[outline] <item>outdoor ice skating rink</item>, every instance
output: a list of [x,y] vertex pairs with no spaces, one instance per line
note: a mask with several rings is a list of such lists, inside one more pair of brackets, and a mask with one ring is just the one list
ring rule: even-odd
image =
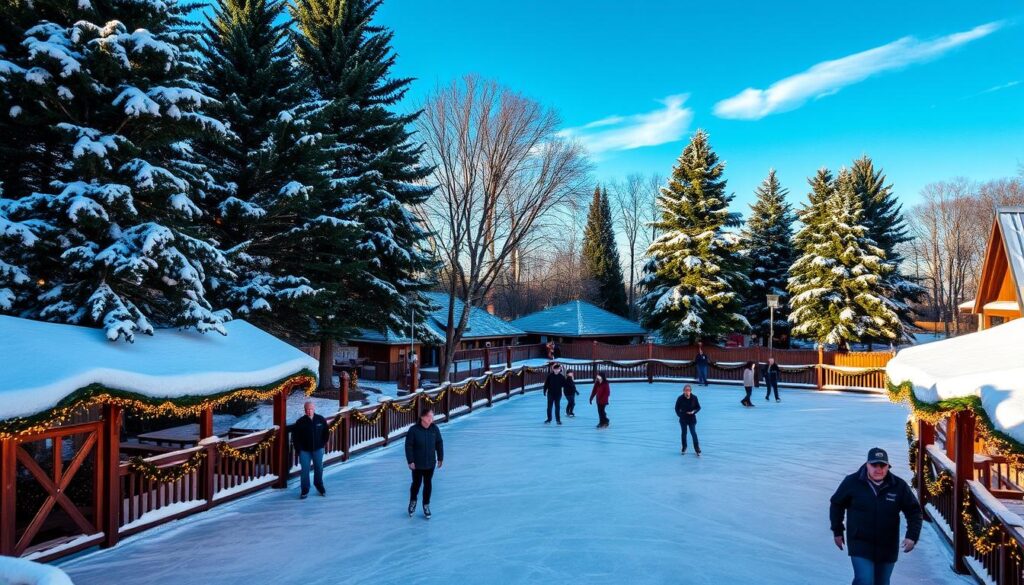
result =
[[[697,423],[704,457],[679,453],[679,425],[672,409],[682,384],[612,383],[609,429],[596,430],[596,409],[586,403],[590,385],[581,384],[576,419],[563,417],[563,426],[544,425],[544,397],[535,391],[441,426],[445,442],[445,466],[435,474],[431,520],[407,517],[409,475],[400,438],[391,446],[326,469],[327,498],[298,499],[297,478],[284,490],[267,490],[213,510],[131,537],[112,549],[91,552],[59,563],[78,585],[143,584],[151,585],[366,584],[509,584],[522,583],[848,584],[853,576],[846,553],[834,548],[828,522],[828,499],[844,475],[855,471],[873,445],[888,449],[895,473],[909,479],[905,433],[906,407],[890,404],[884,396],[782,389],[782,403],[764,402],[763,388],[754,389],[755,409],[741,408],[742,387],[728,386],[695,387],[702,406]],[[950,556],[926,522],[917,549],[899,560],[891,582],[898,584],[971,583],[949,571]]]

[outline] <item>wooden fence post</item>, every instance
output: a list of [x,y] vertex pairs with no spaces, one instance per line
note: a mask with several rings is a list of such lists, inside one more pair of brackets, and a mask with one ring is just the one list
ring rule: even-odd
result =
[[409,391],[414,392],[419,389],[419,372],[418,359],[412,363],[411,370],[410,386]]
[[17,462],[16,457],[17,442],[14,438],[0,439],[0,555],[13,556],[16,543],[16,466]]
[[526,381],[528,373],[529,373],[525,365],[521,368],[520,385],[520,394],[523,395],[525,394]]
[[476,385],[472,383],[468,383],[466,388],[467,388],[466,394],[467,398],[468,412],[472,413],[473,409],[474,397],[474,392]]
[[341,460],[346,461],[349,459],[351,451],[351,412],[346,406],[338,416],[344,417],[338,428],[341,433],[341,443],[343,455]]
[[213,411],[211,406],[204,409],[200,415],[199,426],[199,438],[200,440],[214,435],[213,426]]
[[487,391],[487,406],[492,408],[493,404],[494,388],[493,374],[489,370],[485,371],[486,379],[485,383]]
[[278,429],[278,435],[273,446],[275,453],[275,471],[278,477],[273,487],[280,489],[286,488],[291,466],[290,462],[287,427],[287,398],[291,391],[290,387],[279,391],[273,398],[273,420]]
[[388,419],[390,408],[390,400],[386,400],[379,403],[378,409],[384,409],[380,411],[380,433],[384,441],[384,446],[388,445],[389,425]]
[[490,348],[485,345],[483,349],[483,369],[485,373],[491,371],[490,362]]
[[446,421],[450,421],[451,417],[451,397],[453,393],[451,389],[450,383],[445,392],[444,403],[444,409]]
[[927,446],[934,443],[935,431],[934,426],[922,419],[918,419],[918,450],[915,463],[916,470],[918,498],[925,518],[929,518],[924,508],[928,498],[928,493],[925,480],[927,476],[925,466],[927,465],[926,452]]
[[970,552],[970,545],[967,533],[967,528],[963,523],[964,497],[969,488],[967,481],[973,479],[974,460],[975,418],[973,413],[967,410],[961,410],[952,415],[955,421],[956,431],[955,474],[953,490],[953,543],[954,555],[953,570],[960,574],[968,574],[968,569],[965,561]]
[[105,477],[102,487],[104,495],[104,503],[105,509],[101,520],[103,524],[98,528],[104,532],[103,548],[111,547],[117,544],[119,540],[120,516],[122,503],[121,496],[120,473],[120,446],[121,406],[106,403],[102,407],[103,430],[105,437],[104,451],[101,455],[105,472]]
[[649,384],[653,382],[653,368],[654,366],[652,361],[653,359],[653,343],[649,340],[647,343],[647,379]]
[[818,363],[816,368],[817,378],[817,389],[822,391],[823,387],[823,348],[819,342],[817,349],[818,351]]
[[506,346],[506,367],[511,370],[512,367],[512,346]]
[[350,376],[348,372],[342,372],[340,376],[339,407],[344,409],[349,403],[349,396]]

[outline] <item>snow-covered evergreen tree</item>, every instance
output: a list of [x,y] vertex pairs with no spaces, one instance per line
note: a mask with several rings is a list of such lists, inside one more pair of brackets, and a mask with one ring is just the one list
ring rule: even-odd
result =
[[[322,213],[315,195],[326,187],[325,162],[321,142],[328,139],[316,132],[316,116],[321,110],[320,102],[309,97],[309,88],[302,84],[291,64],[292,48],[284,0],[219,0],[203,31],[203,67],[201,78],[206,93],[220,103],[215,114],[231,129],[227,137],[202,137],[195,142],[196,151],[208,169],[207,193],[201,204],[209,221],[204,223],[231,259],[234,278],[217,282],[215,297],[234,312],[271,330],[304,340],[312,337],[301,299],[326,289],[310,286],[318,271],[307,269],[307,261],[316,260],[310,253],[311,239],[328,238],[340,245],[355,245],[352,228],[342,222],[309,224]],[[349,265],[327,268],[318,280],[343,281]]]
[[732,332],[749,330],[749,323],[741,313],[742,307],[739,290],[747,285],[737,236],[726,232],[725,228],[739,226],[739,215],[728,210],[732,195],[726,193],[726,181],[722,177],[724,166],[713,151],[706,132],[698,130],[684,149],[674,168],[667,186],[662,189],[658,200],[660,219],[655,223],[659,236],[648,249],[649,258],[641,284],[646,291],[639,303],[642,324],[649,329],[658,331],[664,340],[675,341],[718,338]]
[[828,171],[821,171],[812,179],[811,210],[805,209],[801,216],[804,224],[796,238],[801,244],[800,256],[792,266],[788,287],[790,295],[790,319],[793,336],[811,339],[824,344],[834,344],[844,348],[850,343],[870,338],[896,340],[900,330],[899,318],[884,296],[883,282],[892,267],[885,261],[884,252],[868,237],[860,200],[855,193],[851,174],[843,169],[834,182],[827,181]]
[[167,0],[107,2],[82,0],[60,3],[60,11],[24,30],[20,51],[0,64],[5,76],[13,79],[11,103],[61,139],[54,147],[58,167],[50,185],[5,205],[7,221],[26,223],[48,231],[32,248],[27,269],[39,286],[17,312],[38,319],[104,327],[109,339],[132,339],[137,332],[151,333],[156,325],[188,327],[203,331],[222,331],[227,315],[215,309],[207,299],[208,280],[230,270],[220,249],[191,228],[200,212],[195,202],[202,197],[201,167],[194,162],[188,140],[200,133],[225,133],[224,125],[203,113],[211,100],[196,88],[194,39],[187,16],[189,7]]
[[328,146],[330,177],[324,200],[324,215],[359,224],[364,229],[356,246],[338,246],[322,241],[323,246],[333,249],[339,262],[362,262],[365,269],[345,282],[341,293],[346,301],[358,304],[359,311],[330,311],[320,323],[322,336],[344,337],[354,326],[398,330],[408,321],[408,300],[430,285],[430,273],[435,267],[433,258],[424,247],[427,234],[411,208],[425,201],[434,188],[424,183],[431,170],[419,164],[422,147],[413,141],[409,127],[419,114],[399,115],[390,110],[407,93],[411,80],[390,75],[396,58],[391,47],[392,32],[371,22],[381,3],[375,0],[297,0],[291,9],[297,25],[296,52],[302,78],[308,81],[320,99],[325,100],[321,131],[334,138]]
[[597,298],[593,299],[597,305],[619,315],[627,315],[628,309],[624,279],[620,263],[607,190],[597,186],[588,213],[587,223],[585,227],[582,249],[583,266],[587,276],[595,281]]
[[762,183],[755,192],[757,199],[751,207],[751,214],[742,233],[743,248],[749,267],[750,286],[747,290],[743,314],[751,324],[754,332],[763,340],[767,340],[771,331],[771,313],[766,301],[766,294],[780,295],[782,305],[774,311],[774,332],[778,336],[789,332],[788,313],[785,302],[789,268],[795,259],[792,240],[792,226],[794,218],[790,204],[785,199],[789,191],[781,186],[773,168]]
[[[876,169],[870,157],[864,156],[854,161],[850,171],[854,190],[864,209],[864,222],[868,236],[883,250],[887,262],[892,268],[884,280],[885,295],[900,318],[902,329],[898,337],[900,341],[913,341],[912,331],[916,328],[911,302],[919,302],[926,291],[902,271],[903,258],[900,252],[900,245],[911,240],[901,206],[881,169]],[[889,343],[888,339],[870,339],[866,341]]]

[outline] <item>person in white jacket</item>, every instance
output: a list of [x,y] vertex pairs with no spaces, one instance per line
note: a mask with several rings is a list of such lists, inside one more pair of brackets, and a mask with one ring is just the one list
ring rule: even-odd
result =
[[752,392],[754,385],[756,364],[752,361],[748,361],[743,370],[743,382],[745,390],[745,398],[741,402],[744,406],[753,407],[754,405],[751,400]]

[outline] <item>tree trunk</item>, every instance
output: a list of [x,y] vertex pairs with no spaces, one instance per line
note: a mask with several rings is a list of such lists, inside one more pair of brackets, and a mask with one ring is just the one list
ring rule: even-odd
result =
[[334,346],[334,342],[333,338],[325,338],[320,340],[319,373],[319,378],[318,389],[323,390],[331,390],[335,388],[333,384]]

